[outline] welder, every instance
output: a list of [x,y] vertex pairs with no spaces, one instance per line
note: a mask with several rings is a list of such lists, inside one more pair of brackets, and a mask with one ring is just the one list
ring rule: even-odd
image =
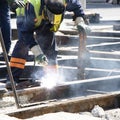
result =
[[[17,19],[18,36],[18,40],[14,48],[10,62],[10,64],[14,80],[16,84],[18,87],[21,82],[19,79],[25,67],[26,60],[28,56],[28,51],[31,50],[35,56],[35,58],[36,62],[43,65],[44,69],[44,75],[51,72],[57,72],[58,68],[57,59],[57,48],[55,36],[55,32],[57,32],[64,17],[64,15],[65,11],[74,12],[73,20],[74,20],[76,24],[79,31],[84,28],[87,31],[85,32],[89,31],[88,23],[80,3],[79,0],[24,0],[25,4],[25,7],[16,9]],[[7,80],[6,87],[9,88],[9,77],[7,77]],[[17,8],[15,7],[13,6],[13,8]],[[36,37],[33,36],[36,35]],[[34,82],[31,83],[34,84]]]

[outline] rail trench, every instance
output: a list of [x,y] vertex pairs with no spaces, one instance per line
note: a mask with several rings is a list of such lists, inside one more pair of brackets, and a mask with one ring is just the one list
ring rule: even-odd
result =
[[[65,81],[62,82],[58,85],[50,89],[43,87],[38,87],[28,88],[21,90],[16,90],[19,97],[21,107],[20,109],[10,110],[4,112],[5,114],[19,118],[24,119],[48,113],[61,111],[72,112],[74,113],[79,112],[90,111],[96,104],[102,107],[106,110],[112,109],[120,107],[120,74],[119,76],[120,71],[119,67],[120,65],[119,44],[120,36],[119,32],[112,32],[108,30],[112,28],[105,28],[103,27],[97,30],[93,30],[92,33],[87,36],[86,41],[86,47],[84,63],[85,64],[84,69],[84,77],[78,80],[78,54],[79,36],[74,27],[72,22],[66,25],[68,28],[72,26],[72,29],[65,29],[64,25],[64,30],[61,28],[59,32],[56,34],[58,45],[59,52],[58,57],[59,70],[61,75],[65,77]],[[38,66],[34,66],[35,68],[34,70],[32,69],[33,65],[33,61],[32,64],[27,64],[24,73],[22,77],[29,77],[30,73],[33,72],[37,69],[42,69]],[[3,60],[1,60],[1,64],[0,73],[4,73],[1,76],[1,81],[5,82],[6,68],[5,64]],[[2,93],[1,99],[8,97],[13,97],[13,91],[9,91],[6,93]],[[30,55],[27,61],[32,61],[34,57]],[[16,31],[12,32],[16,34]],[[68,19],[67,23],[70,20]]]

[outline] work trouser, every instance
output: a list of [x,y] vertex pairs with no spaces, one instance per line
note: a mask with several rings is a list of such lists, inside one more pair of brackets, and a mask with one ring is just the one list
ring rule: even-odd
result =
[[6,0],[0,0],[0,25],[3,37],[5,45],[5,46],[7,53],[9,52],[11,44],[11,32],[10,17],[10,12],[8,4]]
[[[49,62],[48,61],[48,65],[54,65],[55,67],[56,63],[57,52],[56,49],[56,45],[54,33],[50,31],[50,27],[49,23],[43,22],[42,22],[41,26],[40,26],[36,29],[34,31],[32,30],[29,31],[28,29],[24,30],[23,28],[24,28],[23,24],[19,24],[17,25],[18,27],[18,33],[19,39],[16,44],[14,49],[12,55],[10,62],[10,64],[14,80],[17,82],[20,82],[19,79],[24,69],[26,61],[26,57],[27,59],[29,49],[34,46],[38,41],[38,43],[40,46],[43,52],[47,57]],[[33,32],[36,32],[36,41],[34,38]],[[9,80],[9,77],[6,78]],[[33,77],[33,74],[32,75]]]

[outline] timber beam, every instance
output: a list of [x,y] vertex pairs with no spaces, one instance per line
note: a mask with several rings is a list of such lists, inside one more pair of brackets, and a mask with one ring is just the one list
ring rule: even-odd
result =
[[33,117],[49,113],[59,112],[62,111],[75,113],[89,111],[96,105],[98,105],[105,109],[109,109],[119,107],[119,102],[118,102],[120,99],[120,93],[108,93],[110,94],[94,95],[90,96],[80,97],[69,99],[60,100],[56,101],[47,102],[39,103],[36,107],[35,105],[30,107],[18,109],[15,111],[10,112],[6,113],[7,115],[16,117],[22,119],[30,118]]

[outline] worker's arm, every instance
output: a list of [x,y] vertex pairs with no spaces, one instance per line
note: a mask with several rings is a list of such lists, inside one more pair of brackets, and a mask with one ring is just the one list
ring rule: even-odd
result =
[[74,20],[78,17],[80,17],[85,18],[85,14],[81,5],[80,0],[66,0],[66,11],[73,12],[74,13],[73,20]]
[[91,32],[90,26],[89,28],[88,23],[87,25],[82,17],[77,17],[75,20],[75,25],[76,25],[79,32],[84,31],[85,31],[87,35],[88,34]]
[[24,0],[7,0],[9,5],[10,5],[10,7],[13,12],[19,7],[24,7],[25,5],[25,4]]
[[24,0],[7,0],[9,4],[9,5],[14,4],[16,4],[17,7],[24,7],[25,5]]
[[77,27],[78,31],[80,31],[84,29],[87,33],[90,32],[90,28],[88,26],[89,23],[87,19],[86,20],[86,16],[83,10],[81,5],[80,0],[66,0],[67,4],[66,9],[67,11],[72,12],[74,13],[73,20],[74,22],[75,20],[75,24]]

